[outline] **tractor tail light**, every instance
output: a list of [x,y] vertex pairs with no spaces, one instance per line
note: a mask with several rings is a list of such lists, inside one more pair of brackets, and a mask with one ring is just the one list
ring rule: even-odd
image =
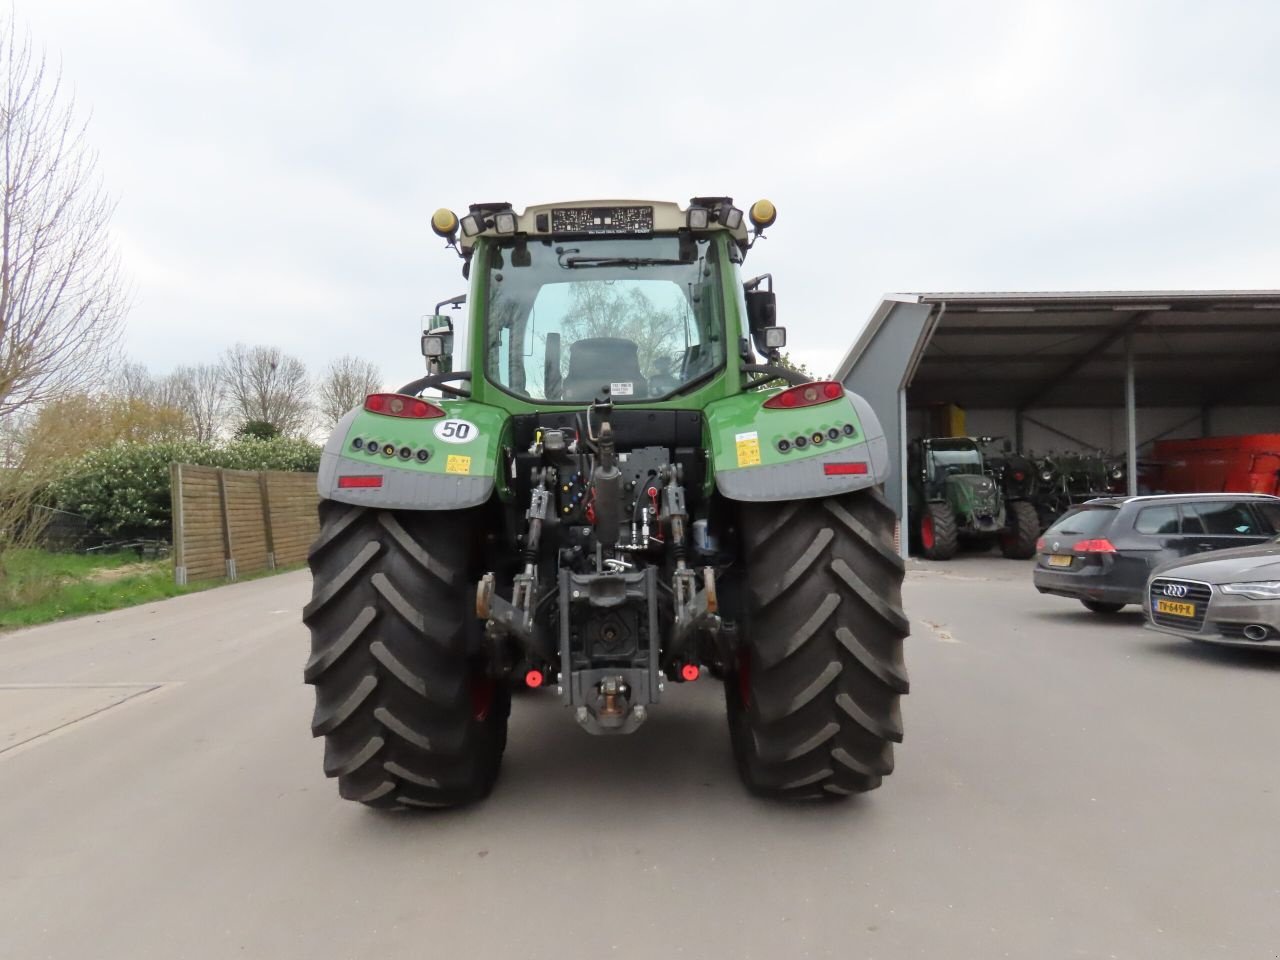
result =
[[766,400],[762,406],[771,409],[791,409],[811,406],[836,400],[845,395],[844,389],[841,384],[835,381],[815,381],[784,390]]
[[403,418],[424,419],[444,417],[446,413],[441,408],[418,398],[400,394],[375,393],[367,396],[364,403],[364,410],[381,415]]
[[383,484],[383,477],[380,475],[347,475],[338,477],[338,487],[346,489],[357,488],[380,488]]
[[867,475],[868,471],[868,464],[864,462],[829,462],[823,464],[825,476]]
[[1080,553],[1117,553],[1116,548],[1108,539],[1102,538],[1078,541],[1073,547],[1073,552]]

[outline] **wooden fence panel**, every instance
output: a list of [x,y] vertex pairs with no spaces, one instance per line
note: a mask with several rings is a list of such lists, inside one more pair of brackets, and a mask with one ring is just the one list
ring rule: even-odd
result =
[[239,575],[303,562],[318,532],[316,474],[304,473],[238,471],[174,463],[171,468],[175,577],[178,583],[219,578],[235,579]]
[[318,500],[315,475],[272,471],[265,474],[270,523],[277,566],[286,566],[304,562],[311,544],[319,533],[317,508]]

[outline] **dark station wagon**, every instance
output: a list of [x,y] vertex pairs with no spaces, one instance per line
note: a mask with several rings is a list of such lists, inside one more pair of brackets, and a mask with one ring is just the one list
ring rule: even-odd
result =
[[1049,527],[1038,542],[1033,581],[1039,592],[1080,600],[1093,613],[1115,613],[1127,604],[1142,604],[1148,579],[1158,566],[1199,553],[1262,544],[1280,534],[1280,498],[1266,495],[1219,493],[1100,498],[1072,508]]

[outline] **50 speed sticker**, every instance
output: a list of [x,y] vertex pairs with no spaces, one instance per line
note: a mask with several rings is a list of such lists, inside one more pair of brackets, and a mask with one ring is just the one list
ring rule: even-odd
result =
[[433,432],[436,438],[446,443],[459,444],[470,442],[480,437],[480,432],[475,424],[463,419],[450,418],[442,421],[435,426]]

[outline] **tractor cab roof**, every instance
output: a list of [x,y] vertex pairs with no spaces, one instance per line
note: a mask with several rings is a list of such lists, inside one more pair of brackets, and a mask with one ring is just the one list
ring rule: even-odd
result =
[[480,237],[513,238],[518,235],[541,238],[627,237],[640,238],[653,234],[671,234],[685,229],[695,233],[728,232],[744,250],[750,242],[743,212],[727,197],[700,197],[692,199],[686,208],[674,202],[639,200],[589,200],[533,205],[518,213],[506,202],[472,204],[467,215],[461,219],[459,242],[464,256],[469,256]]

